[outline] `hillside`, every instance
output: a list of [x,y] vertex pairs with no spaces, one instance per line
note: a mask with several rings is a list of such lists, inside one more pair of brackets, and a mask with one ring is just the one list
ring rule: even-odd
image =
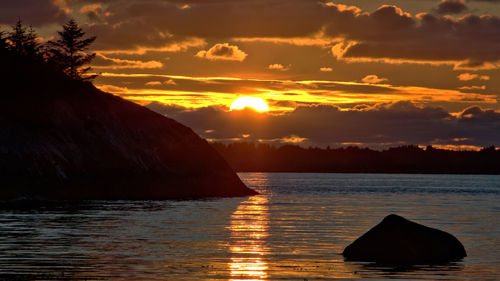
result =
[[173,120],[160,115],[133,103],[96,89],[91,83],[73,80],[42,63],[0,52],[0,83],[2,87],[0,91],[0,157],[1,199],[21,198],[38,199],[162,199],[195,198],[214,196],[242,196],[256,193],[247,188],[224,160],[213,148],[190,129]]

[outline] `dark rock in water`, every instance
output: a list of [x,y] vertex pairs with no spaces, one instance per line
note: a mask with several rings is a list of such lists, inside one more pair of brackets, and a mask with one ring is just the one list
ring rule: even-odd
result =
[[343,255],[346,260],[355,261],[364,261],[394,264],[429,264],[444,263],[461,259],[467,255],[463,245],[452,235],[446,232],[421,225],[408,220],[400,216],[392,214],[382,219],[384,220],[345,248]]
[[3,62],[0,71],[0,167],[0,177],[2,184],[0,191],[0,199],[28,198],[27,199],[164,199],[239,196],[253,195],[257,193],[246,187],[222,157],[204,140],[187,127],[141,106],[101,91],[88,82],[74,81],[42,64],[0,58]]

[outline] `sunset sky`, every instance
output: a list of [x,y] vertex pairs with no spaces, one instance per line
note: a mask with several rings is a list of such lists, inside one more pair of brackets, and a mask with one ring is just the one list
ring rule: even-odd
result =
[[[286,0],[28,0],[1,1],[0,23],[4,31],[20,17],[25,24],[32,25],[43,40],[50,40],[69,18],[74,18],[88,34],[98,36],[92,50],[98,54],[91,66],[102,75],[93,83],[99,88],[148,107],[191,127],[204,138],[213,141],[255,141],[278,144],[293,143],[305,146],[337,146],[355,145],[378,148],[408,144],[467,149],[500,144],[500,39],[500,0],[465,1],[415,0],[386,1],[372,0],[347,1]],[[228,111],[232,101],[241,96],[260,97],[268,103],[270,111],[261,113],[250,110]]]

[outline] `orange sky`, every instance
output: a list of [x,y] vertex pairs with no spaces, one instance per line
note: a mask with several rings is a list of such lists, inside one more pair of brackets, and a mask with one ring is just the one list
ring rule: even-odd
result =
[[[214,140],[247,140],[286,143],[291,142],[307,145],[344,145],[348,143],[377,147],[404,144],[478,146],[500,143],[500,135],[491,132],[498,127],[500,85],[498,78],[500,64],[500,1],[455,1],[411,0],[389,1],[368,0],[362,1],[252,0],[153,0],[149,1],[129,0],[22,0],[6,4],[0,15],[0,24],[10,25],[20,16],[27,24],[31,24],[45,40],[49,40],[68,18],[75,18],[89,34],[98,37],[93,49],[97,54],[92,67],[102,74],[94,83],[100,88],[179,119],[206,138]],[[279,126],[270,119],[291,119],[303,109],[315,113],[305,122],[342,122],[346,125],[320,128],[315,132],[287,125],[288,130],[272,134],[253,129],[252,124],[234,122],[243,127],[232,131],[218,127],[232,127],[229,123],[209,122],[217,115],[228,116],[230,103],[239,96],[261,97],[268,102],[271,111],[263,126]],[[379,116],[386,111],[393,120],[404,118],[393,112],[402,105],[406,106],[403,112],[417,114],[406,121],[405,126],[417,128],[432,128],[436,130],[423,133],[412,130],[384,130],[398,125],[382,120],[363,120],[360,116],[369,111],[373,118],[390,118]],[[360,126],[356,133],[348,133],[345,138],[323,130],[348,130],[353,126]],[[341,115],[317,117],[326,106]],[[380,125],[379,134],[363,127],[373,121]],[[216,112],[201,122],[195,118],[209,111]],[[473,121],[463,122],[467,112],[473,112]],[[424,113],[435,110],[443,113],[430,117]],[[250,120],[263,120],[258,116],[249,116]]]

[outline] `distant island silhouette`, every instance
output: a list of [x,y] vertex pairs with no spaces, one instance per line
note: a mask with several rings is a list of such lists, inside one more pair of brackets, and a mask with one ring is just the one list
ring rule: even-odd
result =
[[[64,26],[63,39],[51,44],[57,47],[47,52],[37,45],[36,35],[19,21],[7,38],[0,33],[0,88],[0,177],[2,181],[0,199],[40,199],[44,200],[117,199],[170,199],[252,195],[257,193],[247,188],[221,156],[204,140],[187,127],[137,104],[98,90],[88,80],[94,77],[85,74],[90,69],[84,65],[92,58],[92,54],[84,54],[81,48],[76,56],[68,46],[78,41],[65,40],[65,36],[80,38],[84,35],[73,20]],[[90,38],[80,42],[91,42],[96,38]],[[72,33],[66,35],[67,29]]]
[[417,173],[440,174],[500,174],[500,151],[493,146],[484,148],[479,151],[458,151],[443,149],[438,149],[428,145],[425,149],[415,145],[399,146],[380,151],[367,148],[361,148],[353,146],[333,149],[327,148],[305,148],[295,145],[289,145],[275,146],[267,144],[246,142],[228,144],[218,143],[212,143],[213,147],[222,155],[237,172],[287,172],[350,173]]

